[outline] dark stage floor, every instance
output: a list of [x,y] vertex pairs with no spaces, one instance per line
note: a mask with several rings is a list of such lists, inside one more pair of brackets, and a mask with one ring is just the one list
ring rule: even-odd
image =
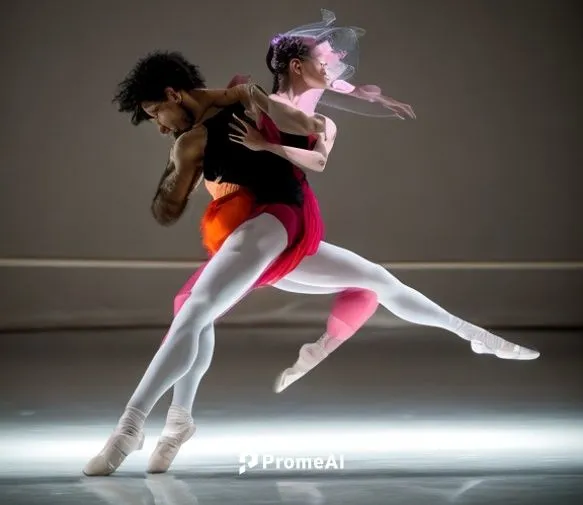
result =
[[[159,434],[169,398],[165,396],[146,426],[148,438],[142,451],[132,454],[114,477],[89,479],[80,474],[85,461],[101,448],[162,336],[161,330],[3,334],[0,339],[0,505],[233,504],[406,504],[437,505],[443,503],[492,504],[583,504],[583,331],[499,333],[542,352],[541,358],[533,362],[513,362],[473,354],[465,342],[438,330],[414,328],[406,330],[367,330],[347,344],[306,377],[279,396],[271,392],[272,383],[278,371],[294,362],[300,342],[319,335],[311,330],[236,330],[218,327],[214,364],[201,386],[194,414],[199,430],[178,457],[168,475],[145,476],[144,467]],[[241,455],[254,455],[258,464],[239,475]],[[311,468],[315,457],[331,463],[327,468]]]

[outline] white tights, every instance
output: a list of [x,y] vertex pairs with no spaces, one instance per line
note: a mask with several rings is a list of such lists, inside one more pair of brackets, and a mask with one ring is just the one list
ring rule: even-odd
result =
[[377,294],[379,303],[399,318],[412,323],[441,328],[450,331],[469,341],[476,328],[448,312],[417,291],[404,284],[380,265],[374,263],[348,250],[322,241],[316,254],[305,258],[295,270],[286,276],[283,281],[274,286],[286,291],[309,294],[316,293],[336,293],[348,288],[357,288],[369,290]]
[[172,401],[172,405],[182,407],[184,412],[190,414],[192,409],[199,386],[204,376],[208,370],[211,364],[214,352],[215,338],[214,324],[210,323],[201,331],[198,342],[198,351],[193,364],[189,371],[176,382],[173,389]]
[[[214,324],[211,323],[204,328],[200,334],[198,345],[198,353],[190,370],[177,381],[173,388],[172,405],[180,407],[185,414],[191,412],[194,404],[195,397],[202,379],[208,370],[212,361],[215,343],[215,337]],[[342,288],[324,288],[297,283],[284,278],[276,284],[275,288],[288,292],[303,294],[331,294],[343,291]]]
[[[350,251],[322,241],[316,255],[305,258],[299,266],[285,278],[274,285],[279,290],[302,294],[332,294],[341,292],[349,288],[360,288],[375,292],[381,305],[403,320],[413,323],[441,328],[450,331],[467,340],[483,330],[452,315],[420,293],[402,283],[382,266],[375,264]],[[198,340],[198,353],[192,367],[175,385],[172,404],[180,406],[187,412],[191,411],[198,387],[211,362],[214,346],[214,329],[212,323],[203,329]],[[199,280],[193,293],[200,293],[200,280]]]
[[[194,285],[190,296],[174,319],[167,338],[155,356],[128,405],[148,414],[160,397],[175,383],[173,403],[190,412],[199,385],[211,362],[214,346],[214,320],[228,310],[244,296],[267,267],[286,247],[287,235],[282,225],[272,215],[263,215],[243,225],[230,236]],[[486,340],[491,349],[499,349],[508,342],[451,314],[417,291],[404,284],[384,268],[350,251],[322,241],[317,253],[304,259],[296,269],[273,287],[286,291],[307,294],[333,294],[352,287],[376,292],[379,303],[398,317],[411,323],[435,327],[447,330],[466,340]]]
[[[155,355],[128,404],[147,416],[158,401],[171,387],[191,370],[200,351],[201,337],[214,341],[212,326],[213,321],[234,306],[249,290],[271,263],[283,252],[287,245],[287,233],[280,221],[270,214],[263,214],[242,225],[228,237],[221,248],[208,264],[193,287],[190,295],[174,319],[165,340]],[[197,384],[189,388],[186,383],[179,390],[180,395],[187,397],[196,393]],[[203,374],[198,369],[194,377],[199,381]]]
[[[240,226],[225,242],[200,275],[192,288],[189,296],[176,315],[167,335],[127,405],[114,432],[100,452],[88,462],[84,469],[85,475],[107,475],[114,471],[132,451],[141,448],[144,438],[142,430],[145,420],[157,402],[174,385],[173,407],[169,411],[163,435],[150,459],[149,471],[166,471],[176,455],[180,445],[190,438],[195,431],[190,414],[198,386],[211,361],[214,345],[213,322],[247,294],[265,270],[287,247],[287,231],[273,215],[263,214]],[[361,289],[375,294],[380,304],[402,319],[413,323],[436,327],[451,331],[463,339],[472,341],[472,350],[479,353],[488,353],[511,359],[536,359],[539,353],[515,345],[449,313],[421,294],[401,282],[383,268],[349,251],[327,243],[321,243],[317,253],[307,258],[276,287],[298,293],[331,293],[351,288]],[[302,351],[295,365],[283,371],[280,377],[283,388],[304,375],[310,368],[301,363]],[[316,359],[306,365],[313,366],[323,359],[322,353],[307,353]]]

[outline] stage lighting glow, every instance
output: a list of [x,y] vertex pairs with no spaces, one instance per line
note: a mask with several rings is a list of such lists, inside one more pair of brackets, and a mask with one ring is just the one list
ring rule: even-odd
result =
[[[455,470],[520,468],[529,469],[551,466],[583,464],[583,428],[576,422],[552,420],[532,422],[513,420],[485,420],[481,423],[460,421],[389,422],[385,423],[342,420],[338,422],[309,423],[305,422],[269,423],[232,422],[200,428],[194,438],[183,447],[172,470],[195,468],[238,473],[240,455],[245,454],[270,455],[283,458],[326,458],[332,455],[343,457],[345,471],[372,471],[386,469],[396,469],[412,471],[434,468]],[[49,472],[59,470],[80,471],[86,461],[100,450],[113,427],[93,426],[82,427],[48,426],[33,430],[19,431],[12,427],[1,431],[0,473],[18,473],[37,465]],[[155,445],[161,429],[159,425],[147,427],[144,449],[130,455],[121,469],[142,470]],[[252,470],[258,472],[276,470],[259,466]]]

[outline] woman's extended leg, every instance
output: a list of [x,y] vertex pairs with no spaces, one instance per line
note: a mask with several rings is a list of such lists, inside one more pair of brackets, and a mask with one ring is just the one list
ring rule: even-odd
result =
[[[470,342],[475,353],[493,354],[504,359],[512,359],[525,360],[538,358],[538,352],[511,343],[493,334],[450,313],[417,291],[404,284],[380,265],[373,263],[350,251],[322,241],[317,254],[305,258],[295,270],[286,276],[286,281],[293,282],[297,293],[304,285],[307,293],[314,287],[319,289],[326,288],[334,289],[353,288],[365,289],[373,292],[377,295],[379,303],[398,317],[411,323],[435,327],[447,330]],[[305,352],[303,357],[300,350],[302,366],[285,370],[276,381],[275,390],[279,392],[302,376],[320,361],[320,356]]]
[[290,292],[304,294],[330,294],[335,293],[332,309],[327,321],[326,330],[321,337],[314,342],[305,344],[301,347],[298,360],[277,379],[274,387],[275,391],[279,393],[306,374],[350,338],[372,317],[378,306],[377,294],[370,290],[354,288],[346,289],[306,285],[284,278],[273,286],[278,289]]

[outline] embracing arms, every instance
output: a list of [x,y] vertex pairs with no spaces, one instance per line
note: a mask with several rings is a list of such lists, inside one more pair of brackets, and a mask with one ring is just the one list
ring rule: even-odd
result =
[[302,135],[309,135],[315,133],[321,133],[325,131],[325,122],[323,117],[318,114],[310,116],[300,110],[282,102],[270,96],[256,84],[250,82],[242,84],[238,84],[226,89],[208,90],[214,106],[225,107],[240,101],[256,120],[260,110],[270,117],[280,131],[291,134]]
[[325,122],[325,131],[319,134],[315,145],[313,149],[305,149],[272,143],[265,139],[261,133],[251,125],[237,117],[238,124],[232,124],[233,132],[230,136],[231,140],[241,144],[252,150],[259,151],[267,151],[286,159],[291,163],[305,170],[309,170],[321,172],[325,169],[329,155],[334,145],[337,132],[337,128],[334,122],[330,119],[322,116]]
[[318,139],[312,151],[310,150],[270,143],[266,143],[265,150],[284,158],[300,168],[317,172],[321,172],[325,169],[329,155],[334,145],[337,132],[336,124],[331,119],[326,119],[325,126],[325,132],[318,135]]

